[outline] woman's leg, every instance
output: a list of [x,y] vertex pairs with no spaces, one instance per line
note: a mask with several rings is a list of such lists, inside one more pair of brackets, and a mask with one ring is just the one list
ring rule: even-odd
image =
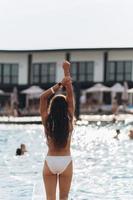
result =
[[68,198],[68,196],[71,184],[73,169],[72,160],[66,169],[63,173],[59,175],[59,188],[60,196],[60,200],[67,200]]
[[46,192],[47,200],[56,200],[56,193],[57,179],[57,175],[53,174],[49,169],[47,164],[45,160],[45,162],[43,170],[43,178]]

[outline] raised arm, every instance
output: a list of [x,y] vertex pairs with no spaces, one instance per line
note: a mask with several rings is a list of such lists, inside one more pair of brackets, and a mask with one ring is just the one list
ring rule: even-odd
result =
[[68,110],[69,114],[72,118],[74,117],[75,107],[74,95],[72,83],[70,75],[70,63],[67,61],[66,60],[63,64],[64,74],[65,78],[68,79],[66,86],[65,84],[66,92],[66,96],[68,104]]
[[52,87],[43,92],[41,96],[40,97],[40,114],[42,119],[42,123],[44,124],[47,118],[48,114],[48,98],[58,91],[62,86],[62,84],[60,83],[55,84],[53,87]]

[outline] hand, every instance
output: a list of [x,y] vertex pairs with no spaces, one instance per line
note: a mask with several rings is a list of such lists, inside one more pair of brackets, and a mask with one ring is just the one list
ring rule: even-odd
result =
[[72,84],[72,78],[69,76],[65,76],[61,82],[63,86],[67,86],[71,84]]
[[66,76],[70,76],[70,63],[68,61],[64,61],[63,63],[64,75]]

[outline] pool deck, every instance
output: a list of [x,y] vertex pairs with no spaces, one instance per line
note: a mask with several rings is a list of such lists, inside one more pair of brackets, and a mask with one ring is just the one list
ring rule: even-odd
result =
[[[110,115],[100,115],[96,114],[98,115],[80,115],[80,119],[76,122],[82,121],[83,123],[83,121],[88,123],[89,122],[93,122],[91,123],[100,121],[103,122],[109,122],[118,121],[123,122],[128,121],[132,122],[133,120],[133,115],[131,114],[126,114]],[[6,116],[2,116],[1,118],[0,116],[0,124],[41,124],[41,118],[40,116],[26,117],[27,116],[23,117],[17,117],[9,116],[11,117]]]
[[0,124],[41,124],[41,117],[37,116],[36,116],[28,117],[30,116],[26,117],[27,116],[22,117],[18,117],[8,116],[10,117],[6,116],[2,116],[1,118],[0,116]]

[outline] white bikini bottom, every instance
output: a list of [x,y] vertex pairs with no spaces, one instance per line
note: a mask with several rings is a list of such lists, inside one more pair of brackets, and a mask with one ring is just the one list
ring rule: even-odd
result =
[[54,174],[61,174],[68,166],[72,160],[72,157],[70,156],[46,156],[46,157],[45,159],[50,171]]

